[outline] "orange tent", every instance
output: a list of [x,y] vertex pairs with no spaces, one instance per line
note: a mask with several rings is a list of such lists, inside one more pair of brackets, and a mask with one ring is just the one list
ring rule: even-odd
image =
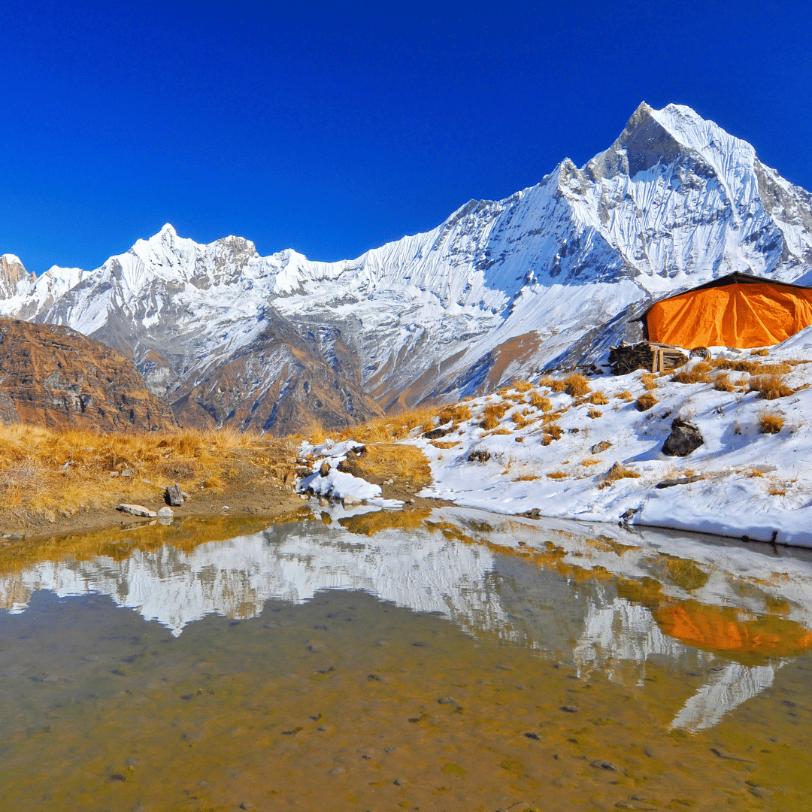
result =
[[645,314],[644,319],[649,341],[688,348],[718,346],[749,348],[777,344],[812,324],[812,289],[739,273],[734,273],[688,291],[656,302]]

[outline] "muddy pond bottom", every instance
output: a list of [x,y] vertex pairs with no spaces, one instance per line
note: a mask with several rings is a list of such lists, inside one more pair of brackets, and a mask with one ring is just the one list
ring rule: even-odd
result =
[[61,810],[416,809],[428,810],[731,809],[807,810],[812,791],[812,562],[809,555],[679,536],[533,522],[444,507],[410,514],[334,514],[272,527],[200,522],[1,547],[0,560],[0,808]]

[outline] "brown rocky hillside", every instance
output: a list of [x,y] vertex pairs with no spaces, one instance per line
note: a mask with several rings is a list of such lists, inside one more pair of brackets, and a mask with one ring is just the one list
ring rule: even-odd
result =
[[134,365],[117,352],[66,327],[31,323],[10,319],[0,319],[0,422],[9,423],[21,422],[55,428],[78,427],[100,431],[151,430],[175,427],[175,421],[169,406],[149,392]]

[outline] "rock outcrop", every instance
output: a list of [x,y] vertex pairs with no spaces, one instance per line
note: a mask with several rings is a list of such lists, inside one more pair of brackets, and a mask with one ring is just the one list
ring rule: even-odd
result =
[[139,431],[166,429],[176,425],[170,407],[148,391],[142,378],[132,363],[117,352],[66,327],[31,323],[9,319],[0,319],[0,423],[24,422],[54,428],[76,427],[102,431],[134,430]]
[[664,444],[662,450],[667,456],[687,456],[704,444],[704,439],[697,425],[689,421],[678,418],[672,421],[671,431]]

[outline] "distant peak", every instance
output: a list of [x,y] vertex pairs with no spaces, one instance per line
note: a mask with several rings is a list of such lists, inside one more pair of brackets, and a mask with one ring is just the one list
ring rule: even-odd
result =
[[162,237],[177,237],[178,235],[176,230],[173,225],[169,223],[165,223],[158,232],[155,236]]

